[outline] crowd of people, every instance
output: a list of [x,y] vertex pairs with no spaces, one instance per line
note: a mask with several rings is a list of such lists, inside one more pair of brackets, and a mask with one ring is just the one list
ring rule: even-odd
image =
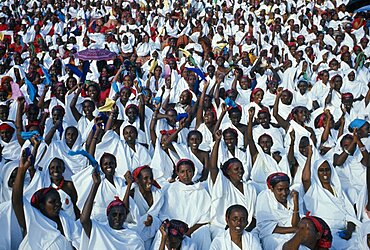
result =
[[164,0],[117,1],[103,0],[62,1],[58,0],[5,0],[0,3],[0,249],[188,249],[192,250],[247,249],[369,249],[370,245],[370,136],[370,78],[369,13],[347,13],[346,8],[347,0],[195,0],[184,1]]

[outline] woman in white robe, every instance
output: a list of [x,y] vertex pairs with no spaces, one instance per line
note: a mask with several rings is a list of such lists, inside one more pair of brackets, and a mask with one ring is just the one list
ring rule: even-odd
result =
[[7,161],[12,160],[19,160],[21,151],[21,145],[20,145],[18,140],[17,139],[16,127],[15,126],[12,122],[1,122],[0,125],[0,133],[1,131],[0,144],[2,149],[1,152],[1,161],[3,164]]
[[145,249],[149,249],[152,243],[153,239],[157,232],[161,224],[158,216],[164,201],[162,193],[161,188],[157,182],[153,178],[153,174],[151,168],[146,165],[137,168],[133,171],[132,175],[133,179],[136,183],[131,190],[130,194],[136,204],[139,211],[140,218],[137,227],[137,231],[140,235],[144,242]]
[[312,213],[312,214],[321,218],[329,225],[333,235],[333,247],[336,249],[358,249],[356,245],[357,237],[355,230],[361,223],[357,220],[354,208],[343,191],[339,179],[335,170],[328,162],[325,158],[321,158],[314,162],[311,168],[312,147],[309,147],[309,151],[305,167],[304,167],[302,175],[303,188],[305,193],[303,197],[306,209]]
[[[100,187],[101,181],[100,173],[98,173],[96,169],[93,169],[92,178],[92,184],[86,201],[82,211],[80,220],[84,231],[81,237],[81,244],[78,249],[107,249],[144,250],[144,244],[141,238],[135,231],[125,228],[123,224],[125,223],[128,208],[125,207],[125,203],[117,197],[106,206],[104,213],[106,223],[100,223],[91,218],[95,198]],[[91,175],[90,171],[89,175]]]
[[272,173],[267,179],[267,185],[269,188],[261,192],[257,197],[256,210],[257,229],[259,234],[259,237],[262,241],[264,249],[268,250],[271,249],[275,249],[282,242],[289,240],[293,235],[300,219],[298,197],[298,192],[293,189],[291,193],[289,189],[290,183],[290,178],[285,173]]
[[76,222],[64,213],[61,209],[61,201],[58,192],[52,187],[40,189],[32,196],[31,205],[23,196],[23,185],[25,174],[30,165],[31,157],[27,159],[24,154],[21,159],[13,189],[12,200],[13,208],[20,226],[25,237],[20,245],[19,249],[71,249],[79,247],[81,231]]
[[220,233],[212,242],[210,249],[211,250],[262,250],[261,245],[258,238],[251,233],[247,232],[245,229],[248,223],[248,212],[246,208],[240,205],[233,205],[227,209],[225,217],[226,218],[227,228],[224,232]]
[[[69,152],[72,151],[77,151],[83,149],[82,143],[83,144],[80,131],[75,127],[70,126],[63,131],[62,140],[60,141],[55,141],[50,144],[44,156],[38,164],[43,167],[48,166],[47,164],[50,158],[56,157],[64,160],[69,171],[74,174],[77,173],[86,167],[88,162],[85,156],[79,155],[70,155]],[[65,178],[70,180],[70,176],[65,175]]]
[[[125,197],[126,189],[125,179],[118,176],[116,173],[117,164],[115,156],[108,153],[104,153],[100,160],[100,164],[103,174],[101,178],[101,183],[98,188],[92,211],[91,217],[97,221],[103,223],[108,221],[105,213],[106,208],[110,202],[115,196],[120,197]],[[78,197],[77,204],[78,208],[81,210],[88,197],[93,181],[91,177],[91,173],[94,168],[90,166],[72,176],[72,180],[76,188]],[[138,216],[138,211],[134,201],[130,197],[129,201],[130,207],[130,212],[126,222],[130,223],[134,225],[137,224]]]
[[159,217],[162,221],[166,219],[175,219],[180,220],[188,224],[190,229],[185,233],[190,236],[199,249],[208,249],[211,242],[210,232],[208,224],[210,220],[209,215],[211,200],[209,194],[200,183],[193,183],[192,179],[194,175],[195,169],[194,163],[188,159],[181,159],[176,165],[176,172],[178,180],[166,186],[163,191],[164,203],[159,213]]
[[218,233],[222,232],[227,224],[223,218],[228,207],[235,204],[239,204],[247,208],[248,214],[248,225],[251,230],[255,225],[254,212],[255,214],[255,205],[257,194],[253,185],[243,179],[244,171],[245,171],[241,161],[236,158],[232,158],[225,162],[224,163],[221,168],[222,172],[220,170],[218,163],[218,149],[222,135],[221,131],[217,131],[215,135],[216,140],[211,155],[211,159],[209,168],[210,174],[208,178],[208,185],[211,198],[211,209],[210,213],[211,221],[211,228],[212,238],[216,237]]
[[290,177],[290,168],[287,157],[288,156],[284,155],[274,154],[271,150],[273,143],[272,137],[266,134],[261,135],[258,139],[258,144],[256,144],[253,138],[252,130],[252,126],[254,114],[255,111],[252,107],[249,111],[248,133],[247,135],[252,165],[251,174],[251,178],[252,182],[256,189],[257,193],[259,193],[263,190],[267,188],[266,184],[266,180],[269,175],[276,172],[282,172],[286,174]]

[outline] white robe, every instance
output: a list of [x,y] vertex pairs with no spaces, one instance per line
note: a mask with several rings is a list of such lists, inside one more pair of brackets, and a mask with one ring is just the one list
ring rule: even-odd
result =
[[[159,217],[162,221],[166,219],[175,219],[180,220],[188,224],[189,228],[197,224],[210,223],[209,211],[210,209],[211,199],[208,193],[200,183],[198,183],[191,185],[186,185],[178,181],[177,181],[166,186],[163,191],[164,203],[160,212]],[[211,239],[208,225],[203,225],[192,234],[192,239],[200,249],[208,249],[211,242]]]
[[334,168],[331,166],[331,184],[334,191],[335,195],[323,188],[318,176],[318,168],[326,159],[320,159],[315,162],[311,168],[311,186],[303,197],[305,205],[307,210],[310,211],[312,216],[317,216],[323,219],[330,227],[333,237],[332,247],[336,249],[358,249],[355,245],[357,238],[357,233],[354,232],[351,239],[347,241],[340,238],[337,234],[337,232],[346,228],[348,222],[353,222],[358,228],[361,224],[357,219],[354,209],[352,205],[345,194],[342,190],[340,181]]
[[87,249],[91,250],[98,249],[111,249],[134,250],[144,250],[144,243],[140,237],[135,231],[128,229],[115,230],[110,227],[109,224],[100,224],[99,222],[92,220],[92,225],[90,237],[87,236],[85,232],[82,233],[81,242],[79,249]]
[[[229,229],[228,229],[218,235],[212,242],[211,247],[210,245],[210,250],[241,250],[231,239]],[[262,250],[261,245],[258,238],[256,238],[253,234],[246,231],[244,231],[242,237],[242,250]]]
[[291,222],[293,215],[293,211],[294,207],[293,202],[290,196],[288,196],[287,208],[277,201],[274,194],[270,189],[266,189],[259,194],[257,198],[256,211],[257,229],[259,233],[259,236],[262,241],[264,249],[275,249],[279,244],[279,243],[288,241],[294,234],[283,234],[273,233],[273,232],[277,226],[282,227],[292,227]]
[[62,211],[61,210],[59,216],[64,232],[64,237],[57,228],[57,224],[53,221],[44,216],[39,210],[31,206],[31,204],[25,199],[23,200],[24,206],[26,224],[27,230],[27,234],[21,243],[19,249],[25,250],[32,249],[59,249],[63,250],[68,249],[72,249],[72,245],[76,248],[78,248],[80,243],[81,227],[73,220]]
[[223,174],[220,170],[216,179],[215,183],[213,183],[209,175],[208,182],[209,190],[211,197],[211,208],[210,212],[212,237],[214,238],[220,231],[224,230],[225,226],[226,226],[225,215],[227,208],[233,205],[238,204],[243,206],[247,209],[248,213],[248,224],[251,223],[255,213],[255,206],[257,195],[256,191],[254,187],[251,183],[243,182],[243,193],[240,192]]

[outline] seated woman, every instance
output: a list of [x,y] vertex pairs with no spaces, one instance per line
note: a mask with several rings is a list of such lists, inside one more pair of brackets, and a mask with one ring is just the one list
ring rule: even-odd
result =
[[23,185],[25,174],[30,166],[31,164],[31,156],[27,158],[26,157],[25,151],[22,156],[13,188],[12,201],[13,208],[19,224],[25,237],[22,242],[19,248],[24,249],[68,249],[79,248],[81,231],[74,220],[72,219],[61,210],[61,199],[57,190],[51,187],[39,189],[32,197],[31,204],[25,199],[23,197]]
[[[202,142],[203,137],[201,133],[197,130],[193,130],[188,133],[187,140],[187,145],[182,144],[174,142],[177,137],[179,132],[183,129],[185,121],[181,121],[179,128],[174,133],[167,137],[166,143],[168,147],[172,150],[177,154],[178,154],[180,158],[186,158],[191,160],[195,165],[195,171],[193,181],[197,182],[199,181],[203,181],[207,179],[208,171],[208,166],[209,156],[208,152],[199,149],[199,146]],[[169,147],[170,143],[174,147]]]
[[246,208],[240,205],[232,205],[227,209],[225,217],[227,225],[225,231],[217,236],[212,242],[210,249],[213,250],[232,250],[251,249],[255,250],[262,249],[258,238],[256,238],[253,234],[246,231],[246,227],[248,223],[248,212]]
[[316,249],[327,250],[331,249],[333,237],[330,228],[326,222],[322,219],[315,216],[311,216],[307,215],[306,217],[302,218],[298,225],[297,230],[293,237],[288,241],[282,244],[275,249],[278,250],[287,250],[310,249]]
[[249,111],[248,133],[247,135],[249,147],[250,154],[252,159],[252,167],[250,177],[251,175],[252,182],[256,189],[257,193],[260,193],[261,191],[266,189],[265,181],[270,174],[277,172],[282,172],[290,176],[290,168],[287,157],[286,155],[279,151],[273,152],[271,150],[273,143],[272,137],[267,134],[261,135],[258,139],[258,144],[256,144],[253,137],[252,128],[253,119],[255,111],[253,107]]
[[222,173],[220,173],[220,169],[218,166],[218,149],[221,139],[222,134],[221,131],[217,131],[215,135],[216,140],[211,155],[211,159],[209,168],[210,174],[208,180],[208,185],[211,198],[211,209],[210,213],[211,219],[211,225],[212,239],[219,233],[223,231],[226,225],[223,217],[228,207],[235,204],[239,204],[247,208],[248,214],[248,225],[250,230],[255,227],[255,219],[253,218],[255,209],[255,204],[257,196],[254,186],[243,179],[244,171],[245,171],[241,161],[236,158],[231,158],[221,165],[221,169]]
[[169,250],[173,249],[180,250],[194,250],[198,249],[196,245],[191,238],[190,238],[185,234],[189,229],[187,224],[179,220],[171,219],[173,220],[165,220],[160,228],[160,234],[157,233],[156,239],[153,243],[150,249],[153,250]]
[[12,122],[8,121],[6,122],[2,122],[0,125],[0,138],[1,136],[0,145],[1,161],[0,165],[6,164],[4,163],[11,160],[16,160],[20,158],[20,156],[21,146],[17,137],[16,128],[15,126]]
[[80,211],[76,205],[77,201],[77,194],[76,190],[72,181],[66,180],[64,176],[66,168],[65,163],[62,159],[56,157],[49,159],[49,163],[42,169],[33,169],[35,173],[30,184],[30,187],[38,189],[48,187],[52,187],[57,190],[61,198],[61,209],[68,215],[73,219],[77,220],[80,215]]
[[[160,211],[159,216],[161,220],[167,219],[177,219],[186,222],[190,227],[186,234],[186,235],[190,236],[199,249],[208,249],[211,242],[209,227],[208,225],[209,221],[209,213],[211,201],[209,194],[202,186],[199,182],[195,184],[192,180],[195,170],[194,163],[188,159],[181,159],[176,165],[176,174],[179,180],[169,184],[168,184],[163,191],[164,203]],[[190,206],[187,204],[193,204]]]
[[[45,154],[38,164],[41,166],[48,166],[48,161],[52,158],[57,157],[64,160],[69,171],[74,174],[79,172],[87,166],[87,160],[84,156],[78,155],[72,155],[67,154],[71,151],[75,151],[83,149],[83,144],[80,132],[76,127],[71,126],[66,128],[63,132],[61,141],[53,141],[49,146]],[[69,180],[70,176],[64,176]]]
[[138,234],[134,231],[124,228],[123,225],[126,219],[128,209],[117,196],[116,199],[109,203],[104,214],[107,218],[108,223],[101,224],[93,219],[91,219],[91,215],[93,208],[95,198],[98,192],[101,181],[100,173],[95,169],[92,175],[93,182],[86,201],[83,208],[80,219],[84,232],[81,238],[81,244],[78,249],[129,249],[140,250],[144,249],[144,243]]
[[130,190],[130,195],[135,202],[139,211],[140,218],[138,222],[137,229],[136,231],[140,234],[144,242],[145,249],[149,249],[152,243],[153,239],[157,232],[161,224],[161,222],[158,217],[159,213],[164,201],[162,193],[161,188],[157,182],[153,179],[153,175],[152,170],[148,165],[144,165],[135,169],[132,174],[133,180],[137,184]]
[[299,214],[298,193],[294,189],[290,192],[289,188],[290,184],[290,180],[289,176],[283,173],[272,173],[267,179],[267,183],[268,189],[262,191],[257,197],[256,210],[257,229],[258,229],[260,239],[262,240],[263,248],[267,250],[276,248],[281,242],[285,242],[291,238],[293,233],[296,231],[300,218]]
[[[104,176],[98,189],[92,211],[92,218],[100,222],[106,222],[107,220],[105,213],[106,208],[110,202],[112,198],[116,196],[120,197],[124,197],[127,189],[124,178],[119,177],[116,173],[117,164],[116,159],[114,155],[108,153],[104,153],[100,160],[100,166]],[[88,196],[90,189],[93,184],[91,177],[92,165],[84,169],[78,173],[72,176],[72,180],[75,185],[77,192],[78,197],[77,204],[78,207],[81,211]],[[129,216],[127,221],[131,223],[137,223],[138,211],[134,201],[130,197],[129,202]]]
[[343,189],[350,199],[352,203],[355,203],[359,194],[364,187],[366,175],[366,170],[369,165],[369,144],[367,145],[369,141],[368,132],[369,125],[365,120],[355,119],[361,122],[357,125],[352,124],[354,129],[352,134],[347,134],[338,139],[339,142],[334,153],[334,159],[333,163],[336,168]]
[[323,157],[314,162],[314,164],[311,168],[312,146],[309,147],[307,160],[302,175],[302,181],[305,194],[303,198],[306,209],[316,216],[318,216],[326,221],[333,232],[333,247],[336,249],[357,249],[355,245],[357,240],[357,235],[355,232],[356,226],[360,225],[360,221],[357,220],[354,208],[343,191],[339,179],[335,170]]

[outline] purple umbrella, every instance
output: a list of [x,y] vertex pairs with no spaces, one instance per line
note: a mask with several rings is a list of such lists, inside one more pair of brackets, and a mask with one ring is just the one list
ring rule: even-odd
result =
[[81,51],[74,54],[74,57],[83,60],[110,60],[114,59],[117,55],[117,54],[108,50],[102,49],[87,49],[82,51]]

